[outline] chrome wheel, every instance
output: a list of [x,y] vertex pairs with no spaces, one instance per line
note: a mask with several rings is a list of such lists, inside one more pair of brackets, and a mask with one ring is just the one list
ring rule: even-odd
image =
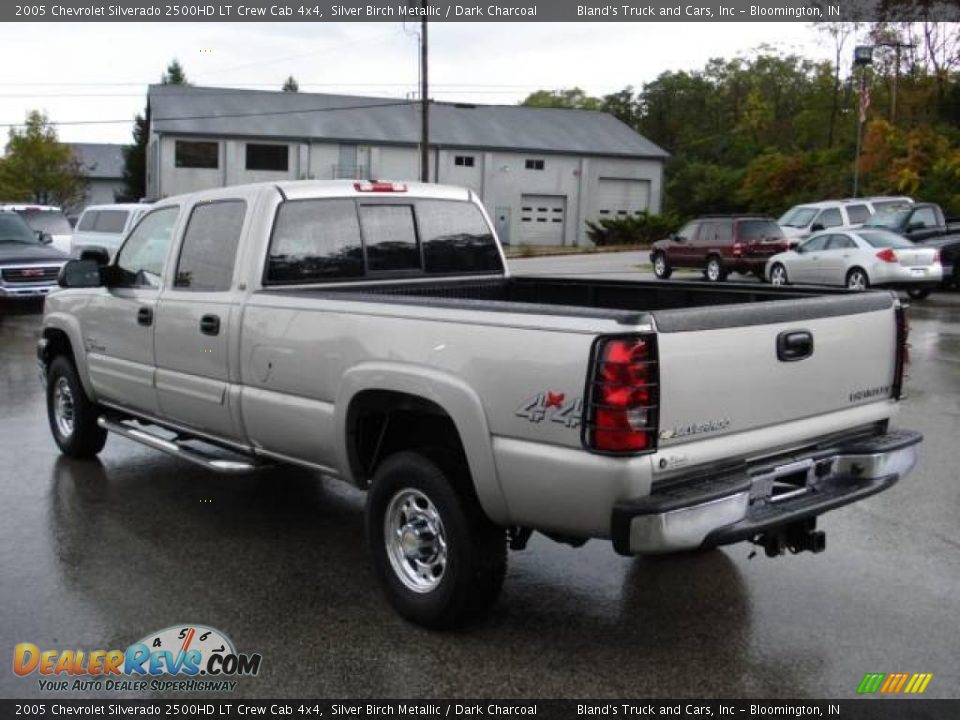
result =
[[706,273],[708,280],[715,282],[720,279],[721,269],[719,261],[715,259],[712,259],[707,262]]
[[654,264],[654,271],[657,276],[661,278],[664,274],[666,269],[665,257],[661,254],[655,255]]
[[58,431],[65,438],[71,437],[75,427],[75,403],[73,394],[68,381],[65,377],[59,377],[56,382],[54,389],[54,417]]
[[863,271],[859,270],[854,270],[848,275],[847,284],[847,288],[854,290],[866,290],[869,284],[867,277]]
[[772,285],[778,286],[787,285],[787,276],[785,268],[781,265],[777,264],[772,268],[770,277]]
[[406,587],[418,593],[426,593],[435,589],[441,582],[447,565],[447,544],[442,521],[433,503],[424,493],[410,487],[396,492],[388,505],[384,521],[384,540],[390,564],[397,576]]

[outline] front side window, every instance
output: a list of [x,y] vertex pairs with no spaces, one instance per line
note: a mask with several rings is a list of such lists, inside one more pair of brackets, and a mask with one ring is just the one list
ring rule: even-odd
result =
[[831,235],[826,247],[827,250],[837,250],[856,249],[856,244],[852,239],[845,235]]
[[417,270],[421,268],[421,260],[414,222],[412,205],[360,205],[360,217],[363,240],[366,251],[368,272],[378,272]]
[[826,235],[821,235],[810,238],[807,242],[803,244],[802,249],[805,253],[820,251],[824,249],[830,236]]
[[827,228],[841,226],[843,223],[842,217],[838,208],[830,208],[821,212],[816,221],[818,223],[824,228]]
[[416,207],[424,253],[425,270],[429,273],[461,273],[502,271],[502,262],[493,235],[480,210],[472,203],[438,200],[419,201]]
[[196,141],[176,140],[175,145],[175,167],[182,168],[215,169],[219,168],[219,144],[214,141]]
[[259,171],[278,171],[287,172],[289,165],[289,150],[287,145],[246,143],[246,170]]
[[350,199],[291,200],[282,204],[278,211],[270,247],[265,281],[276,283],[304,283],[361,277],[364,273],[364,261],[360,230],[355,203]]
[[171,206],[156,210],[146,215],[129,236],[119,252],[116,262],[117,267],[124,271],[128,284],[134,287],[159,288],[162,282],[164,264],[179,211],[179,206]]
[[246,203],[240,199],[206,203],[196,206],[190,215],[180,251],[174,283],[177,288],[213,292],[230,290],[238,243],[246,212]]
[[699,222],[690,222],[683,226],[676,234],[676,236],[684,241],[689,242],[693,241],[696,237],[699,226]]
[[917,225],[924,228],[936,227],[937,221],[932,208],[928,207],[924,207],[916,210],[910,220],[910,225]]
[[816,209],[802,206],[795,206],[778,219],[778,225],[785,227],[803,228],[808,226],[816,215]]

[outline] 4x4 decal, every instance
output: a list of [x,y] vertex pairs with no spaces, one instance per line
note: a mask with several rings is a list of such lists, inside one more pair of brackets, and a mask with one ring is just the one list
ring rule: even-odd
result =
[[545,420],[561,424],[570,429],[574,429],[580,426],[582,415],[582,399],[578,397],[567,400],[565,393],[557,393],[550,391],[546,391],[526,400],[514,414],[518,417],[524,418],[533,423],[539,423]]

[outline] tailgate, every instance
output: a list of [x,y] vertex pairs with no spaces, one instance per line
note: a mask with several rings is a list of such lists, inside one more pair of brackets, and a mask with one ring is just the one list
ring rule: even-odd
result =
[[748,304],[653,312],[658,332],[660,372],[660,448],[806,418],[890,398],[895,375],[897,336],[894,298],[890,293],[873,292],[855,294],[779,300]]

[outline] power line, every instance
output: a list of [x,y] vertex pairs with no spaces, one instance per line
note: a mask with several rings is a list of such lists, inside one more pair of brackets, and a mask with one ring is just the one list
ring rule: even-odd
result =
[[[151,117],[151,122],[165,121],[170,122],[189,120],[258,117],[328,112],[352,110],[361,110],[386,107],[416,105],[420,101],[399,100],[383,103],[369,103],[360,105],[318,108],[305,108],[293,110],[209,115],[178,116],[170,117]],[[120,120],[88,120],[66,121],[49,121],[49,125],[65,126],[119,124],[133,122],[130,118]],[[0,127],[19,127],[24,126],[25,122],[0,123]]]

